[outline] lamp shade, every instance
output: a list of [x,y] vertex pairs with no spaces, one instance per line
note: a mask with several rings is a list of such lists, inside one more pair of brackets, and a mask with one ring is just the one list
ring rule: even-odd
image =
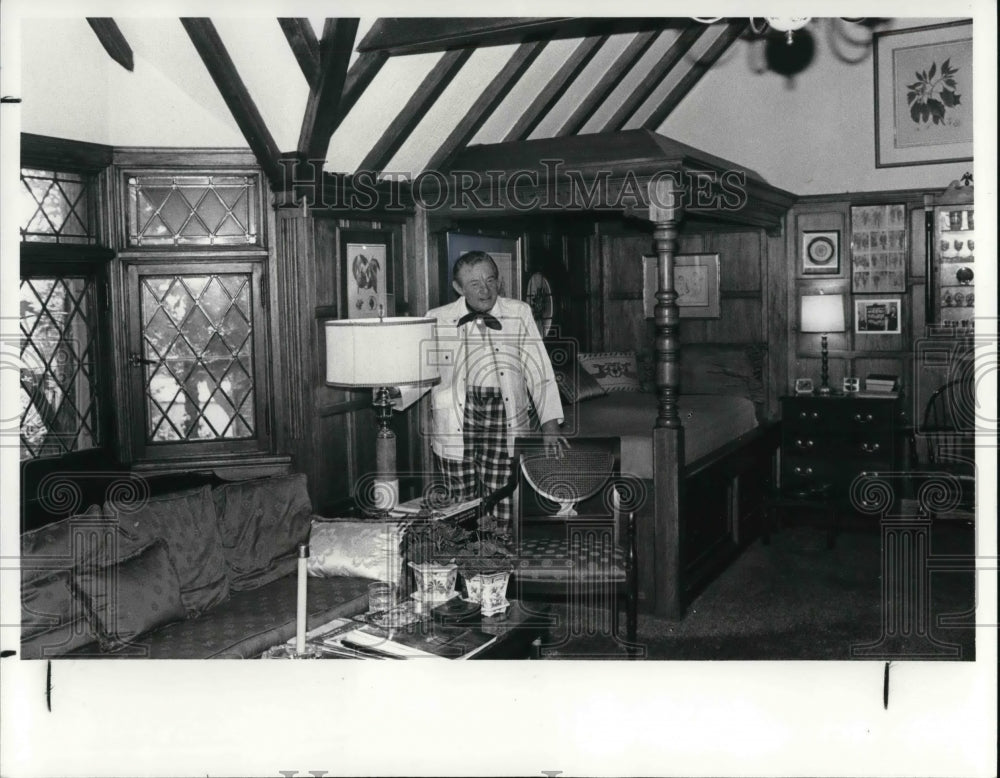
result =
[[346,388],[371,388],[385,386],[410,386],[435,383],[440,380],[439,371],[432,357],[435,346],[435,320],[430,318],[402,317],[326,321],[326,384]]
[[844,305],[843,295],[836,294],[828,295],[806,295],[801,297],[801,314],[800,331],[819,333],[841,332],[845,331]]

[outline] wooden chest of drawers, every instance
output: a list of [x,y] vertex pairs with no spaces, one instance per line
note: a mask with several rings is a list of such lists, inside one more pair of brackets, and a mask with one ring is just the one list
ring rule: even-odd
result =
[[900,404],[897,398],[856,398],[848,395],[831,397],[811,396],[782,397],[782,435],[780,480],[782,491],[805,491],[829,484],[831,498],[839,503],[847,504],[850,498],[850,486],[860,472],[886,472],[898,469],[899,451]]

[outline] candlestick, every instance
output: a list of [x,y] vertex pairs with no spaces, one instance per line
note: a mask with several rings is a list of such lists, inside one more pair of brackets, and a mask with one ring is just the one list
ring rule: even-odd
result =
[[298,549],[298,574],[296,636],[295,649],[297,654],[303,654],[305,650],[305,642],[307,611],[307,594],[306,590],[307,574],[307,561],[309,553],[309,548],[307,544],[299,544]]

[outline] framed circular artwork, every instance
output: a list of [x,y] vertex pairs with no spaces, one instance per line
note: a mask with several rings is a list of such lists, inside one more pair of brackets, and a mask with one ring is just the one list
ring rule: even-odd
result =
[[536,272],[529,279],[526,292],[526,300],[531,307],[535,322],[542,337],[546,337],[552,329],[552,323],[554,308],[551,287],[544,275]]
[[821,232],[804,232],[802,250],[802,274],[837,274],[840,270],[839,242],[840,236],[839,231],[825,231]]

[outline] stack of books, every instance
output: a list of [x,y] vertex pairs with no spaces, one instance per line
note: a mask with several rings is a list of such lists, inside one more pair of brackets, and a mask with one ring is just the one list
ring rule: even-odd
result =
[[863,395],[887,396],[892,396],[898,393],[899,387],[898,376],[887,374],[869,374],[865,381],[865,390]]

